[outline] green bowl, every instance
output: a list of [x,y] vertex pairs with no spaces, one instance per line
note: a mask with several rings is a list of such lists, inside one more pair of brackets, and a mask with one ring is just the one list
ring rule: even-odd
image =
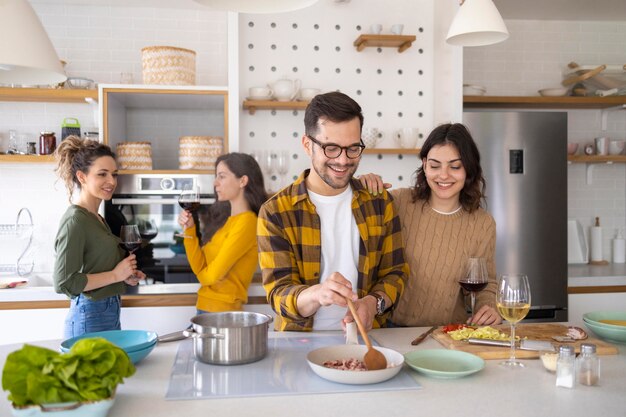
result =
[[596,324],[595,322],[591,322],[583,319],[585,326],[589,329],[595,334],[602,339],[610,342],[622,344],[626,344],[626,327],[622,326],[610,326],[616,329],[606,327],[606,326]]
[[624,321],[626,324],[626,311],[597,311],[583,314],[583,321],[602,327],[609,329],[618,330],[622,329],[622,330],[626,331],[626,326],[603,323],[599,320],[611,320]]

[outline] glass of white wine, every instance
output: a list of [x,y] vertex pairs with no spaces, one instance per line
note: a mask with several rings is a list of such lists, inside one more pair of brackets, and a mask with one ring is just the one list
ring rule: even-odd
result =
[[498,280],[498,287],[496,295],[496,302],[498,311],[503,318],[511,324],[511,352],[510,357],[507,361],[501,362],[501,365],[515,368],[522,367],[525,365],[515,359],[515,348],[516,344],[515,335],[515,325],[524,318],[528,314],[531,303],[531,295],[528,277],[522,274],[501,275]]

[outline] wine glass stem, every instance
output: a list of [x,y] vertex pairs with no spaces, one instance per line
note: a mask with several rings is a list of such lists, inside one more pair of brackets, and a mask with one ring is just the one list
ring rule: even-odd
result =
[[516,357],[515,356],[515,323],[511,323],[511,345],[510,362],[515,362]]
[[473,321],[475,312],[475,299],[476,295],[475,292],[472,291],[470,294],[471,306],[471,321]]

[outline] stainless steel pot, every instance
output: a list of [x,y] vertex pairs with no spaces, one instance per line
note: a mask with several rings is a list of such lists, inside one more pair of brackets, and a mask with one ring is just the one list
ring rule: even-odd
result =
[[185,336],[193,338],[193,346],[195,358],[201,362],[220,365],[232,365],[250,363],[260,360],[266,355],[269,324],[274,320],[270,316],[255,312],[236,311],[232,312],[207,313],[195,316],[191,320],[193,330],[184,331]]

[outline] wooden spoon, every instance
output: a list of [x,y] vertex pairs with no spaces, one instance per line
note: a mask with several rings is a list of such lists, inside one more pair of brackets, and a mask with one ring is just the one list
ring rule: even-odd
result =
[[349,298],[346,298],[349,308],[368,349],[363,360],[368,370],[378,370],[387,368],[387,362],[385,356],[379,351],[373,348],[367,333],[356,312],[356,310],[352,302]]

